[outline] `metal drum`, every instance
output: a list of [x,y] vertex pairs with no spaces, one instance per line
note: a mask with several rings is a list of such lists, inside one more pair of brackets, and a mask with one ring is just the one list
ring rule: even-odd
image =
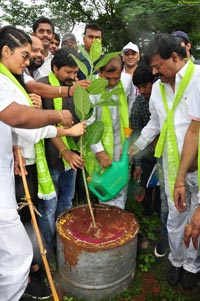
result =
[[[84,298],[89,301],[112,297],[126,290],[134,276],[136,264],[138,224],[133,214],[113,206],[101,205],[96,205],[93,207],[96,224],[101,226],[99,237],[85,235],[92,219],[91,220],[89,209],[87,205],[75,207],[63,213],[57,220],[57,257],[58,269],[60,276],[60,283],[63,290],[66,294],[79,298]],[[76,220],[75,224],[72,222]]]

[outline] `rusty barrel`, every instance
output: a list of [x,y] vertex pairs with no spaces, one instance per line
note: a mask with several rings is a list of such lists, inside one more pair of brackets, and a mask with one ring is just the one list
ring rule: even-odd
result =
[[95,204],[93,208],[94,215],[97,228],[94,229],[91,216],[87,205],[78,206],[66,211],[58,217],[56,224],[57,228],[57,261],[61,287],[66,294],[72,296],[79,298],[84,298],[89,301],[112,297],[126,290],[134,276],[136,264],[137,244],[137,236],[139,228],[138,223],[133,214],[113,206],[101,205]]

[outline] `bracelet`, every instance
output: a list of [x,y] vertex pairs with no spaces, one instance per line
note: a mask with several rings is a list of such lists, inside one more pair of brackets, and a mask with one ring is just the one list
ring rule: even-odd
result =
[[59,150],[59,158],[61,158],[63,153],[66,151],[68,151],[67,147],[65,147]]
[[185,184],[181,184],[183,185],[174,186],[174,188],[178,188],[185,187],[187,186]]
[[61,97],[62,93],[61,86],[59,86],[58,91],[59,96]]
[[70,92],[71,86],[68,86],[68,93],[67,97],[70,97]]
[[60,122],[58,124],[57,122],[57,127],[61,127],[63,122],[63,115],[61,111],[57,110],[57,111],[59,114],[61,118]]

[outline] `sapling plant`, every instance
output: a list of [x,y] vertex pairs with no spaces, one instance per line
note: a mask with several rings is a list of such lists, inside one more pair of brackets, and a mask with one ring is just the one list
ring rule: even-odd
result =
[[[87,79],[91,82],[90,86],[86,89],[80,86],[75,89],[74,98],[75,111],[78,117],[82,122],[90,118],[93,112],[94,106],[115,106],[118,104],[112,99],[112,95],[117,95],[121,92],[121,88],[116,88],[111,91],[107,91],[106,88],[109,82],[103,78],[95,76],[95,74],[99,69],[105,65],[114,57],[120,54],[120,52],[115,52],[107,54],[101,58],[102,52],[102,46],[100,41],[101,40],[97,39],[92,43],[89,54],[82,46],[78,46],[81,53],[88,61],[90,65],[90,73],[84,63],[80,61],[77,57],[72,54],[71,55],[77,64],[79,68],[85,75]],[[86,133],[82,136],[80,138],[75,149],[79,151],[81,156],[87,164],[87,160],[92,159],[88,155],[90,152],[90,148],[91,144],[95,144],[100,141],[104,130],[104,125],[102,121],[95,121],[86,127]],[[84,186],[85,186],[86,196],[92,219],[92,227],[97,228],[91,204],[86,175],[84,167],[82,170]],[[94,104],[90,101],[90,95],[95,95],[100,94],[101,95],[100,99],[98,103]],[[96,160],[94,156],[93,160]]]

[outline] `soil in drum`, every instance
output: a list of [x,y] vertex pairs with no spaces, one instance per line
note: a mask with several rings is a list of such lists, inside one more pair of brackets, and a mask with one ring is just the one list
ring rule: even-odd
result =
[[126,211],[113,206],[101,205],[93,205],[93,209],[96,225],[96,227],[94,227],[88,205],[78,206],[73,208],[60,217],[57,223],[57,227],[58,231],[61,236],[74,241],[79,245],[85,245],[86,247],[90,247],[98,246],[98,248],[108,248],[114,246],[121,245],[126,242],[134,238],[138,231],[138,224],[136,219],[134,215]]

